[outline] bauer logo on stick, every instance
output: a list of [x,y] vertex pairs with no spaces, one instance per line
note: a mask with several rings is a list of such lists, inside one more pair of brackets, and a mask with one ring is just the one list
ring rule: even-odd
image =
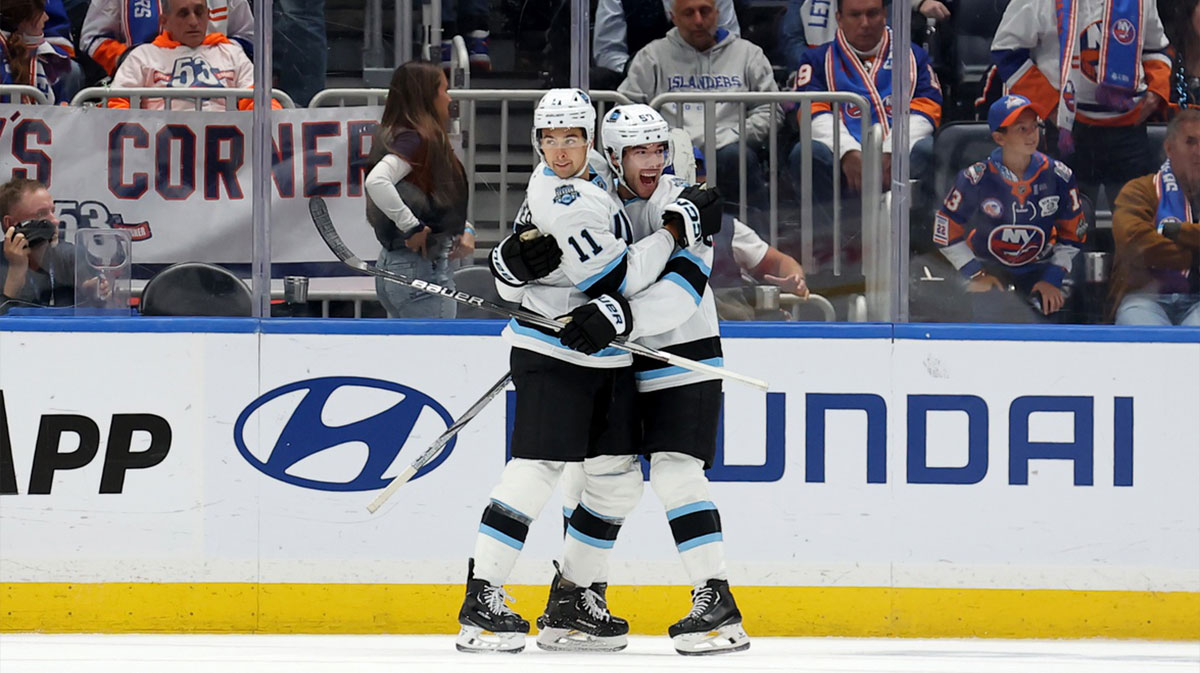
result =
[[[367,491],[385,487],[389,480],[383,476],[409,442],[417,452],[454,421],[446,409],[429,395],[398,383],[362,377],[327,377],[294,382],[268,392],[249,404],[236,419],[233,438],[241,456],[256,469],[277,480],[306,488],[329,491]],[[451,453],[455,444],[452,439],[438,458],[423,468],[423,474],[440,465]],[[363,458],[361,444],[369,449]],[[415,434],[425,435],[418,439],[408,440]],[[336,455],[318,456],[329,450]],[[350,459],[356,457],[362,462],[354,464]]]

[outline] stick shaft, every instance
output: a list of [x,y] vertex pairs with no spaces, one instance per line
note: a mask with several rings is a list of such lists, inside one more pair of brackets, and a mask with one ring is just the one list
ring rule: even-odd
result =
[[[523,309],[513,309],[499,305],[483,298],[418,279],[412,279],[397,273],[371,266],[358,257],[345,245],[333,224],[323,199],[317,195],[309,200],[310,214],[321,237],[340,260],[357,270],[455,301],[557,332],[562,329],[564,323]],[[769,386],[765,381],[638,344],[618,336],[610,345],[618,349],[686,369],[745,384],[767,392]]]
[[369,512],[374,513],[402,486],[406,483],[423,467],[433,461],[443,448],[505,388],[511,380],[511,373],[507,373],[435,440],[426,451],[390,483],[367,507]]

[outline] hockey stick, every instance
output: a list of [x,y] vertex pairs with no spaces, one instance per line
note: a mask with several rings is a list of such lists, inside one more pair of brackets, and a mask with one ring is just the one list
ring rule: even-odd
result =
[[406,483],[422,468],[433,461],[450,440],[503,390],[511,380],[511,373],[507,373],[434,441],[427,450],[399,475],[392,480],[387,486],[366,508],[371,513],[376,512],[398,489]]
[[[357,270],[426,292],[495,313],[505,317],[513,318],[557,332],[562,329],[563,323],[523,309],[511,309],[462,291],[456,291],[419,279],[411,279],[406,276],[372,266],[355,255],[344,243],[337,232],[322,198],[314,195],[309,201],[310,214],[318,232],[332,252],[344,263]],[[618,337],[610,345],[615,348],[688,370],[742,383],[764,391],[768,390],[768,384],[764,381],[667,352],[647,347]]]

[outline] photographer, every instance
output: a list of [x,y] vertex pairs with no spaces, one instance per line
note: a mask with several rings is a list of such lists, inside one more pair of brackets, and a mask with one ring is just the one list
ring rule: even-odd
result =
[[[73,306],[75,302],[75,246],[58,240],[58,220],[54,213],[54,202],[46,187],[34,180],[18,178],[0,186],[0,228],[3,232],[3,254],[0,258],[0,279],[4,280],[0,293],[0,316],[16,306]],[[99,283],[96,278],[88,283]]]

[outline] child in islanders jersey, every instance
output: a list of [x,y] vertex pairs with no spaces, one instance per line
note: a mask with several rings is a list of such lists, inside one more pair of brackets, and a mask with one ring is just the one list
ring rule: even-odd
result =
[[[518,232],[496,247],[489,261],[501,295],[542,316],[565,319],[565,327],[557,333],[513,320],[503,333],[513,346],[509,362],[517,394],[511,456],[482,516],[459,620],[458,650],[473,652],[520,652],[530,625],[507,606],[503,585],[512,570],[532,522],[539,515],[567,463],[583,461],[586,483],[583,500],[594,519],[585,524],[594,538],[613,540],[623,518],[635,507],[641,495],[642,475],[633,449],[635,384],[629,353],[609,346],[616,336],[638,337],[639,331],[628,299],[657,280],[677,246],[700,236],[700,207],[690,204],[694,221],[659,230],[632,247],[616,235],[630,227],[602,178],[589,172],[587,158],[595,128],[595,111],[586,93],[575,89],[549,90],[534,110],[533,148],[543,160],[534,170],[517,223]],[[546,611],[553,619],[543,627],[576,636],[577,643],[594,650],[621,650],[627,643],[628,623],[609,612],[602,596],[590,589],[589,571],[608,548],[582,550],[566,560]],[[541,236],[521,236],[533,230]]]
[[[1071,283],[1064,284],[1087,234],[1074,173],[1064,164],[1037,151],[1040,134],[1038,118],[1028,98],[1011,94],[996,101],[989,110],[988,123],[998,148],[985,160],[962,171],[935,217],[933,239],[944,255],[967,280],[976,322],[1032,322],[1060,320],[1061,315],[1050,318],[1064,307]],[[1010,284],[1026,301],[1015,301],[1006,291]]]

